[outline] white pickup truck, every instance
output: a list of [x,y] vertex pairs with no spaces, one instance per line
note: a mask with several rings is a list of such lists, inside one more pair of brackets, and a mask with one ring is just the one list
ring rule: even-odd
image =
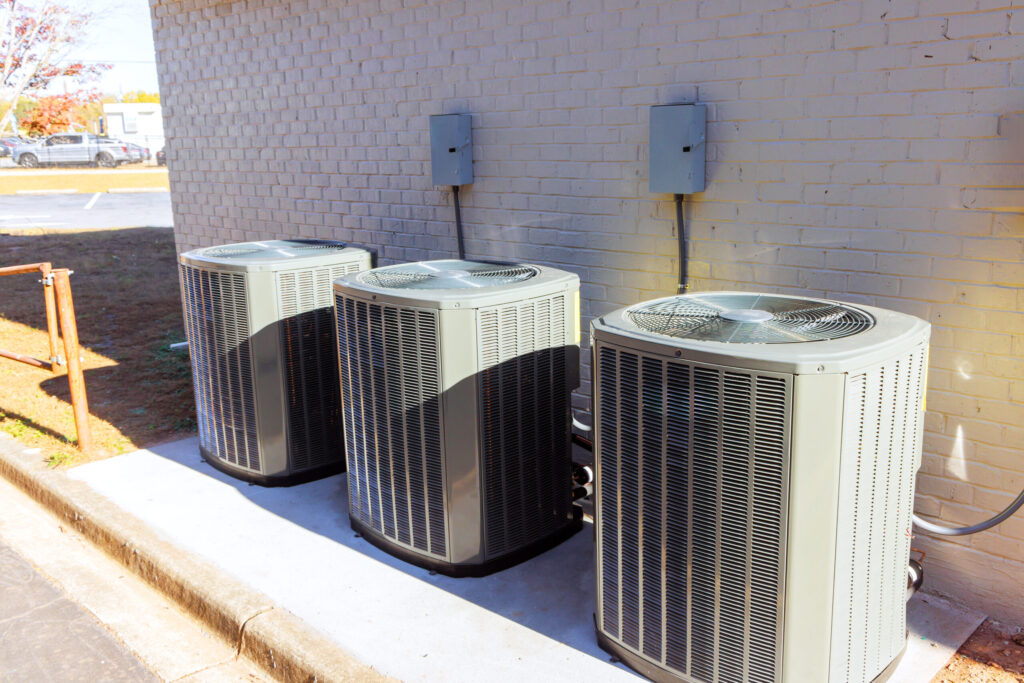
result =
[[86,133],[64,133],[50,136],[44,140],[29,144],[17,145],[11,153],[15,162],[24,167],[33,168],[43,165],[70,164],[93,164],[105,167],[114,167],[131,161],[127,146],[119,141],[111,140]]

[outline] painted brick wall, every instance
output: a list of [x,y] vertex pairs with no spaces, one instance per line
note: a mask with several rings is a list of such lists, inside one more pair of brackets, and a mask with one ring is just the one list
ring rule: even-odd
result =
[[[451,197],[428,182],[428,114],[470,111],[474,116],[476,182],[462,192],[469,256],[512,258],[574,269],[582,277],[585,317],[675,291],[676,247],[670,197],[649,195],[646,182],[648,105],[695,100],[709,104],[708,189],[687,202],[693,289],[760,289],[862,302],[914,313],[934,323],[924,464],[918,481],[918,510],[955,524],[975,521],[1002,508],[1024,484],[1024,49],[1024,10],[1009,8],[1013,0],[853,0],[823,3],[804,0],[543,0],[436,0],[432,2],[299,0],[151,0],[165,113],[178,248],[281,236],[329,237],[380,247],[381,263],[447,257],[453,252]],[[1024,623],[1024,515],[990,532],[947,542],[920,537],[913,544],[927,551],[928,586],[1003,618]]]

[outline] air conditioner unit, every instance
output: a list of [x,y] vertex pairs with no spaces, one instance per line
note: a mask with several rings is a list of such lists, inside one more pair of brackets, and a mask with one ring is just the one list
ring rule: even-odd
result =
[[333,279],[371,267],[371,253],[326,240],[272,240],[200,248],[180,255],[180,272],[185,323],[192,366],[201,455],[215,467],[238,478],[264,485],[292,485],[345,470],[331,288]]
[[411,563],[453,576],[481,576],[520,562],[564,540],[582,526],[578,508],[572,504],[570,392],[578,386],[578,276],[543,266],[441,260],[384,267],[345,277],[335,283],[336,306],[349,488],[349,513],[352,527],[376,546]]
[[593,322],[596,490],[597,635],[601,646],[643,674],[658,681],[755,681],[759,682],[872,681],[891,673],[905,646],[907,573],[915,474],[920,464],[929,325],[916,317],[875,308],[781,295],[716,292],[657,299],[612,313]]

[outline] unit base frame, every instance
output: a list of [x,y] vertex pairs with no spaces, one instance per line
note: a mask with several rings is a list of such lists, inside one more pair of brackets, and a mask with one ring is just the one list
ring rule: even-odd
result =
[[200,445],[199,450],[205,461],[219,471],[240,480],[266,487],[287,487],[305,483],[346,472],[346,465],[344,459],[339,462],[326,465],[288,475],[267,476],[235,468],[210,452],[204,447]]
[[[596,625],[596,615],[594,615],[596,636],[599,647],[610,654],[633,670],[656,683],[684,683],[687,679],[669,671],[651,662],[622,646],[605,635]],[[907,644],[901,650],[879,675],[873,679],[870,683],[884,683],[888,681],[906,653]]]
[[574,504],[572,520],[554,532],[514,551],[481,563],[472,564],[464,563],[457,564],[431,558],[393,543],[368,526],[350,516],[350,523],[353,530],[372,545],[392,556],[419,567],[448,576],[456,578],[472,577],[477,578],[489,575],[521,563],[553,548],[570,538],[582,529],[582,509]]

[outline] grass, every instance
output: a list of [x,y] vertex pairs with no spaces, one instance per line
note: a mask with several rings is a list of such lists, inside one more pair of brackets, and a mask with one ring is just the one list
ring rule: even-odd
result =
[[[173,236],[171,230],[151,228],[70,232],[0,233],[0,266],[47,260],[75,271],[71,279],[96,451],[84,457],[76,448],[76,433],[66,377],[0,358],[0,429],[28,446],[40,448],[51,466],[61,466],[122,453],[183,436],[196,429],[188,353],[169,350],[170,344],[184,340]],[[41,358],[49,356],[41,285],[34,274],[0,278],[0,347]]]

